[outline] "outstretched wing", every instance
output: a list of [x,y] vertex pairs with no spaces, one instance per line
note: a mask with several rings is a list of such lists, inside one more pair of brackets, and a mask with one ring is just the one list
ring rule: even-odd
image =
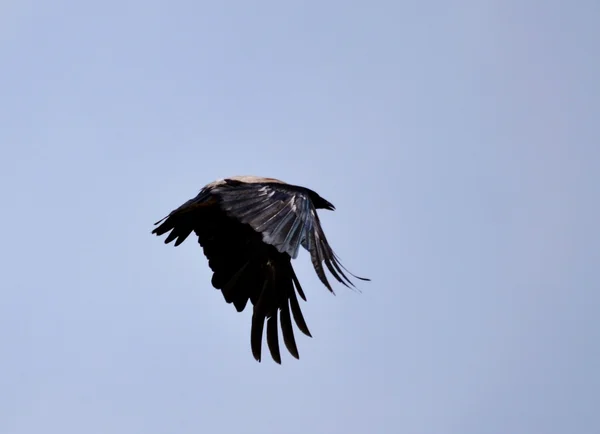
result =
[[323,263],[336,280],[347,286],[354,286],[341,268],[357,279],[368,280],[354,275],[345,269],[328,243],[315,208],[307,189],[280,183],[246,183],[233,182],[222,184],[214,188],[213,193],[219,197],[220,207],[230,216],[250,226],[257,232],[261,234],[264,242],[275,247],[280,253],[286,253],[292,258],[297,258],[300,245],[310,252],[312,263],[319,278],[328,289],[333,292],[324,270]]

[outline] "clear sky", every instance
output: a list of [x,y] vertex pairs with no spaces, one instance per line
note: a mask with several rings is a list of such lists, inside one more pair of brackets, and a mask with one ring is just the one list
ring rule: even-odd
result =
[[[4,0],[0,5],[0,182],[2,243],[0,247],[0,434],[377,433],[436,434],[596,434],[600,432],[600,230],[600,55],[600,2],[500,0],[418,1],[78,1]],[[319,282],[304,251],[294,263],[309,300],[301,305],[314,339],[297,333],[300,361],[284,353],[281,367],[266,356],[259,365],[250,354],[250,309],[239,315],[210,284],[211,274],[201,249],[192,238],[176,249],[150,234],[152,224],[212,180],[238,174],[274,177],[315,189],[338,209],[320,214],[331,244],[350,271],[372,278],[357,294],[337,284],[334,297]]]

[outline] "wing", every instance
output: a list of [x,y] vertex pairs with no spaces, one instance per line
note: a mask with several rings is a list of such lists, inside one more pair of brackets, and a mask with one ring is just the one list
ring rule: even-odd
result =
[[329,291],[333,292],[324,270],[323,263],[336,280],[347,286],[354,286],[345,274],[342,268],[355,278],[362,280],[369,280],[354,275],[345,269],[328,243],[315,208],[307,189],[280,183],[239,183],[225,183],[215,188],[214,193],[219,197],[220,207],[230,216],[248,225],[261,234],[264,242],[274,247],[281,253],[286,253],[292,258],[297,258],[300,245],[310,252],[312,263],[319,278]]
[[195,232],[213,271],[212,284],[216,289],[220,289],[227,303],[233,303],[237,311],[242,312],[249,301],[254,305],[251,330],[251,349],[256,360],[261,361],[262,341],[265,321],[267,325],[267,342],[271,355],[276,362],[281,363],[278,332],[280,319],[283,340],[288,350],[295,358],[299,358],[291,320],[292,315],[297,326],[306,336],[311,336],[301,311],[296,295],[296,291],[305,299],[303,291],[291,265],[291,258],[277,251],[274,247],[263,242],[261,236],[250,227],[228,216],[220,209],[215,207],[204,211],[202,218],[194,227]]

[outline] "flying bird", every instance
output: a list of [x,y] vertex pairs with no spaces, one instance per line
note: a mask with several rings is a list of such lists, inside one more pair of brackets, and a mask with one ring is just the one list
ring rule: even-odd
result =
[[334,206],[315,192],[307,188],[289,184],[276,179],[251,176],[235,176],[206,184],[196,197],[188,201],[157,222],[152,233],[158,236],[169,233],[164,241],[178,246],[194,231],[213,272],[211,284],[221,291],[227,303],[232,303],[238,312],[243,311],[249,300],[253,306],[251,330],[251,347],[254,358],[260,362],[264,327],[266,321],[266,339],[271,356],[276,363],[281,364],[278,333],[278,314],[284,344],[291,355],[298,360],[299,356],[291,320],[292,315],[299,330],[307,336],[312,337],[300,308],[296,293],[306,302],[306,297],[290,261],[297,258],[301,246],[309,252],[316,274],[329,291],[334,293],[325,273],[325,267],[336,280],[348,287],[354,286],[342,269],[355,278],[366,281],[370,280],[356,276],[343,267],[327,240],[317,214],[316,209],[335,210]]

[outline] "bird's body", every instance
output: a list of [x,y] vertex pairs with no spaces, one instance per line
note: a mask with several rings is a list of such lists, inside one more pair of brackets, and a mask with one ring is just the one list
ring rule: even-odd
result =
[[213,272],[212,285],[221,291],[227,303],[232,303],[238,312],[243,311],[249,300],[254,307],[251,331],[251,346],[254,357],[260,362],[264,323],[267,323],[267,342],[271,355],[277,363],[281,362],[278,337],[278,311],[284,344],[295,358],[299,358],[290,317],[304,334],[311,336],[299,306],[296,292],[307,301],[291,263],[292,259],[297,257],[300,245],[309,251],[313,265],[319,278],[328,289],[333,292],[324,271],[323,263],[337,280],[347,286],[352,284],[342,270],[342,266],[326,239],[316,212],[318,208],[332,210],[334,206],[310,189],[285,183],[276,179],[251,176],[237,176],[219,180],[206,185],[195,198],[188,201],[157,223],[153,233],[159,236],[170,231],[164,243],[175,241],[175,246],[181,244],[191,233],[195,233]]

